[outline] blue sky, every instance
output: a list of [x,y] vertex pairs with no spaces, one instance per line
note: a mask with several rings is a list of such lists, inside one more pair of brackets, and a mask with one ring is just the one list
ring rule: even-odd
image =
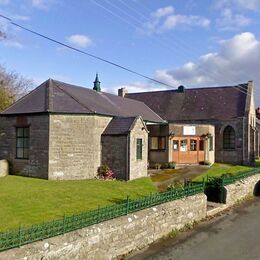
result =
[[[177,0],[103,0],[76,1],[59,0],[0,0],[0,13],[12,18],[15,22],[81,49],[125,66],[176,87],[181,84],[187,87],[198,87],[220,85],[233,85],[251,80],[255,80],[255,92],[257,104],[260,105],[260,30],[260,0],[231,0],[201,1],[189,0],[185,1]],[[96,72],[99,72],[103,90],[114,92],[118,87],[125,86],[131,91],[139,91],[165,89],[165,86],[157,85],[139,77],[83,55],[74,52],[18,29],[0,19],[0,28],[8,33],[8,39],[0,41],[0,63],[6,67],[34,80],[38,84],[49,78],[53,78],[75,84],[91,87]]]

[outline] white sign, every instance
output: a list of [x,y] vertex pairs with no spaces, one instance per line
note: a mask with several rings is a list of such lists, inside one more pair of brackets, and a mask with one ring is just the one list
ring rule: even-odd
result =
[[194,126],[183,126],[183,135],[196,135],[196,127]]

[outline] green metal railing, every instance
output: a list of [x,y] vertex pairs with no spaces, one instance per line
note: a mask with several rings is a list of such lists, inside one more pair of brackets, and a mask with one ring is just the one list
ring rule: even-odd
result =
[[258,168],[260,167],[256,168],[252,170],[246,172],[242,172],[236,175],[232,176],[225,176],[225,175],[221,178],[224,186],[227,185],[231,184],[235,182],[243,179],[254,175],[256,174],[260,174],[260,168]]
[[253,168],[255,169],[248,171],[239,173],[235,175],[224,175],[220,177],[212,177],[206,176],[206,178],[201,182],[193,182],[196,183],[203,183],[204,187],[204,192],[207,196],[209,201],[219,202],[221,203],[225,203],[225,188],[223,188],[227,185],[232,184],[243,179],[247,178],[256,174],[260,174],[260,167],[256,168]]
[[0,233],[0,252],[9,249],[22,246],[29,243],[63,234],[75,230],[90,226],[108,220],[141,210],[147,208],[167,202],[204,192],[204,184],[190,184],[183,188],[172,189],[166,192],[156,193],[146,197],[134,200],[129,199],[129,197],[124,201],[122,203],[100,208],[100,207],[94,210],[71,216],[65,216],[61,219],[36,225],[26,228],[21,227],[16,230]]

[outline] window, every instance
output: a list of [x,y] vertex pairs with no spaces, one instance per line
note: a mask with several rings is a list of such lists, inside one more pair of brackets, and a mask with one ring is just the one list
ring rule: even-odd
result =
[[142,160],[142,139],[137,138],[139,139],[137,139],[136,154],[136,159],[138,160]]
[[181,140],[180,143],[180,151],[183,152],[187,152],[188,150],[188,146],[186,138],[185,140]]
[[197,151],[197,140],[195,140],[191,139],[190,142],[190,151]]
[[19,159],[28,159],[29,157],[29,127],[17,127],[16,130],[16,158]]
[[154,150],[165,150],[166,148],[166,137],[152,137],[151,140],[151,149]]
[[199,149],[200,151],[204,151],[204,140],[200,140],[199,143]]
[[223,136],[223,148],[226,149],[235,149],[235,131],[233,127],[229,126],[228,126],[224,129]]
[[179,141],[177,140],[173,140],[173,151],[178,151],[179,149]]
[[213,145],[213,136],[210,136],[209,139],[209,151],[213,151],[214,150]]

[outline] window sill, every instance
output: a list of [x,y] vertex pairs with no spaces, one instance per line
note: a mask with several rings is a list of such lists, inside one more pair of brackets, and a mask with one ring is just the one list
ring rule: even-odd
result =
[[14,158],[15,160],[24,161],[29,161],[29,158]]

